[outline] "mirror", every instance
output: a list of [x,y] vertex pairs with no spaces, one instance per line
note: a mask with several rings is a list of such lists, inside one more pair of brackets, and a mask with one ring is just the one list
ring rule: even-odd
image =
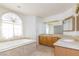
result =
[[76,17],[72,16],[67,18],[63,21],[63,30],[67,32],[68,31],[74,31],[75,29],[75,18]]

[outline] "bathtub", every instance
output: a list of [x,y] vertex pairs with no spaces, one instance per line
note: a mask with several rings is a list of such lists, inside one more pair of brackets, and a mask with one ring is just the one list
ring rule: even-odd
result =
[[[32,49],[33,48],[34,49],[35,48],[35,45],[32,44],[35,43],[36,41],[32,39],[21,39],[21,40],[7,41],[7,42],[2,42],[0,43],[0,55],[11,55],[12,56],[12,55],[16,55],[17,54],[17,55],[20,55],[21,54],[21,55],[27,55],[27,54],[23,54],[25,49],[25,53],[26,51],[28,52],[27,50],[29,50],[30,53],[30,49]],[[17,52],[17,53],[14,53],[14,52]],[[22,52],[19,54],[19,52]],[[19,51],[18,53],[17,51]],[[12,51],[13,53],[11,53]],[[17,50],[18,47],[18,50]],[[24,48],[25,47],[25,48]],[[21,49],[20,48],[21,48]],[[27,48],[27,49],[26,49]],[[13,52],[14,51],[14,52]],[[13,53],[14,53],[14,54]]]

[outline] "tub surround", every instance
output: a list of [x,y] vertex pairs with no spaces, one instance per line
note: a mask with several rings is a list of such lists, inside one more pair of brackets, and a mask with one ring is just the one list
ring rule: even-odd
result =
[[26,39],[34,39],[32,37],[20,36],[17,36],[9,38],[0,37],[0,42],[4,42],[17,40]]
[[11,49],[19,47],[25,45],[30,44],[36,42],[35,40],[31,39],[23,39],[21,40],[16,40],[10,41],[0,42],[0,52],[6,51]]

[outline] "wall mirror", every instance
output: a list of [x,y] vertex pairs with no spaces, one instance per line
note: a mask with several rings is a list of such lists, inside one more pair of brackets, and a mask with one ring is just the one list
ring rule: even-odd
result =
[[63,31],[67,31],[65,32],[70,31],[74,31],[75,29],[75,18],[76,17],[72,16],[67,18],[63,21]]

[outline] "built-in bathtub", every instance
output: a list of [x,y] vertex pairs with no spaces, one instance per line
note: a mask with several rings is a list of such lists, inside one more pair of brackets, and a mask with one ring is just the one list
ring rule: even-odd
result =
[[[35,50],[35,43],[36,41],[32,39],[18,39],[20,40],[16,40],[4,42],[0,42],[0,55],[5,55],[3,56],[8,55],[12,55],[10,56],[15,55],[16,56],[17,55],[28,55],[28,53],[32,51],[34,48]],[[27,53],[25,54],[25,52],[29,52]],[[17,51],[17,49],[18,49],[18,50]],[[15,53],[16,52],[18,53]]]

